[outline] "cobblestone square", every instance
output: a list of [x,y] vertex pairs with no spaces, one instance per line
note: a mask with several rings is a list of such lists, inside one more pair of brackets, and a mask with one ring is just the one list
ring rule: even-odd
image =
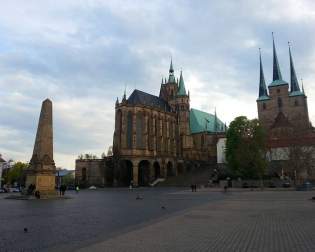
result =
[[[315,192],[279,191],[256,191],[242,190],[225,193],[213,190],[206,190],[193,193],[186,189],[139,189],[132,192],[122,189],[109,189],[97,191],[84,191],[68,200],[50,201],[20,201],[0,200],[0,210],[6,214],[1,216],[1,251],[156,251],[315,251],[315,203],[311,199]],[[30,229],[28,233],[23,232],[24,225]],[[139,194],[143,200],[134,199]]]

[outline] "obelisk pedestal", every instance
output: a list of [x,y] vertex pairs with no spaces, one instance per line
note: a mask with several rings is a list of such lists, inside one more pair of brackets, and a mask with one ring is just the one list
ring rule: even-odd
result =
[[47,98],[42,104],[40,116],[37,131],[34,147],[32,158],[31,158],[29,167],[26,172],[26,190],[32,184],[36,186],[35,190],[40,192],[41,197],[52,196],[56,196],[55,183],[55,177],[56,169],[55,164],[53,158],[53,132],[52,109],[52,102]]

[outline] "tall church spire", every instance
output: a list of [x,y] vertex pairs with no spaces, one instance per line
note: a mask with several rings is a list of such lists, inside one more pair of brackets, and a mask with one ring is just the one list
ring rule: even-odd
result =
[[288,42],[289,49],[290,63],[290,92],[301,92],[300,89],[296,74],[293,61],[291,52],[290,43]]
[[170,74],[173,73],[174,73],[174,71],[172,61],[172,57],[171,60],[169,72]]
[[272,32],[273,46],[273,80],[270,86],[275,86],[287,84],[282,78],[281,72],[280,69],[277,55],[276,50],[274,38],[274,36]]
[[183,77],[182,72],[182,70],[180,74],[179,85],[177,95],[186,95],[186,91]]
[[259,52],[260,68],[260,73],[259,90],[259,98],[268,98],[268,95],[266,87],[264,74],[262,62],[261,55],[261,51],[259,47]]
[[171,60],[169,72],[169,76],[168,83],[176,83],[176,80],[174,74],[174,70],[172,61],[172,57]]
[[215,108],[215,112],[214,125],[214,132],[216,133],[218,131],[217,126],[217,120],[218,122],[217,118],[216,107]]
[[272,32],[273,44],[273,81],[278,80],[282,80],[282,77],[279,65],[276,51],[274,37]]

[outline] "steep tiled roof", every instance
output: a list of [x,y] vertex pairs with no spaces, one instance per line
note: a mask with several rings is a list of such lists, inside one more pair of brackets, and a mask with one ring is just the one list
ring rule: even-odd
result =
[[167,102],[164,100],[158,97],[144,92],[139,90],[135,89],[131,95],[129,97],[127,101],[128,104],[139,105],[143,105],[152,107],[164,110],[169,112],[172,110],[171,109]]

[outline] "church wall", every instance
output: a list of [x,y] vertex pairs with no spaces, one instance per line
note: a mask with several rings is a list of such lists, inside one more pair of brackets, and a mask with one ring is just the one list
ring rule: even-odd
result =
[[288,119],[291,124],[297,129],[309,129],[309,122],[306,97],[302,96],[289,96],[288,85],[283,85],[281,86],[273,87],[269,87],[269,93],[270,99],[262,101],[257,101],[258,115],[260,121],[266,130],[268,131],[273,124],[277,115],[281,110]]
[[92,185],[97,186],[103,186],[106,184],[105,175],[105,159],[78,159],[76,160],[75,169],[75,177],[76,183],[84,187],[87,187]]

